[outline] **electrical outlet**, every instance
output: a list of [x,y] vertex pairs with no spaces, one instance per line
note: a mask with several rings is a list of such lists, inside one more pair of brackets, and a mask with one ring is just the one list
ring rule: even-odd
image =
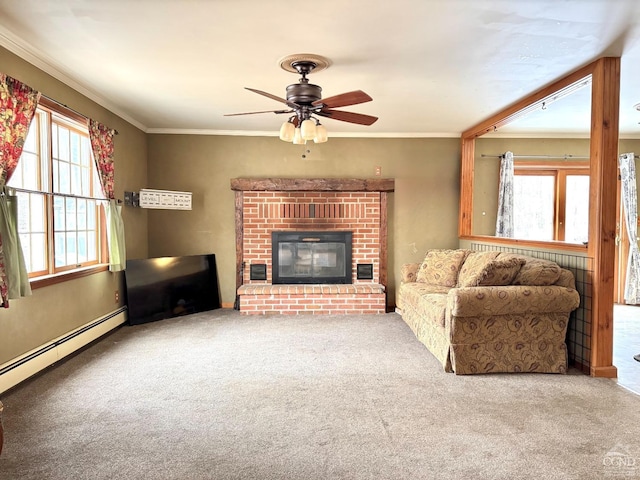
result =
[[375,176],[381,176],[381,166],[376,166],[375,169]]
[[118,290],[116,290],[115,293],[115,303],[118,303],[120,299],[120,295]]

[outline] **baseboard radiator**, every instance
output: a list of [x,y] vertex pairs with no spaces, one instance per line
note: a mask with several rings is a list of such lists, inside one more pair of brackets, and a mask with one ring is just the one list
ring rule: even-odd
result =
[[0,366],[0,393],[4,392],[95,340],[127,321],[126,312],[126,306],[121,308],[88,323],[74,330]]

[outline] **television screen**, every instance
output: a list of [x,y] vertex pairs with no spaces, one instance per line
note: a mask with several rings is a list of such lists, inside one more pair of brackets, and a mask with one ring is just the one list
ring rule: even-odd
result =
[[220,308],[216,266],[214,253],[205,255],[198,255],[127,260],[125,272],[126,300],[128,311],[128,323],[132,325],[150,322],[183,315]]

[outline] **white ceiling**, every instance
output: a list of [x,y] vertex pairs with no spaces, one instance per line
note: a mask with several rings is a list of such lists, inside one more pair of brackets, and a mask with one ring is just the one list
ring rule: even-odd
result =
[[[284,105],[243,89],[250,86],[284,98],[286,85],[297,82],[299,76],[280,69],[278,59],[290,54],[312,53],[328,57],[333,65],[309,78],[321,86],[325,97],[361,88],[374,98],[372,102],[342,109],[378,116],[380,120],[368,127],[331,120],[323,122],[332,136],[454,136],[531,92],[604,55],[622,56],[621,117],[620,131],[623,136],[640,138],[640,112],[633,107],[640,102],[640,1],[631,0],[329,0],[311,2],[245,0],[0,0],[0,44],[148,132],[167,132],[245,134],[275,133],[285,118],[271,114],[225,117],[225,113],[278,109]],[[539,114],[523,131],[588,132],[588,113],[576,115],[575,105],[569,119],[560,117],[560,106]]]

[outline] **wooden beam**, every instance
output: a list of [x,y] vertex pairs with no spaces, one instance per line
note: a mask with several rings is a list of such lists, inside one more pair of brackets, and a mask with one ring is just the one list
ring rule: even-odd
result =
[[587,79],[595,64],[591,63],[553,83],[542,88],[497,113],[462,133],[462,138],[474,138],[496,130],[503,126],[508,124],[527,114],[532,110],[538,108],[546,98],[552,96],[558,92],[568,88],[579,85]]
[[590,160],[590,198],[588,255],[592,262],[591,274],[592,294],[591,360],[590,365],[592,376],[613,378],[617,376],[617,370],[613,363],[613,306],[615,282],[616,193],[617,185],[617,166],[619,129],[620,57],[605,57],[596,61],[592,75],[592,98]]
[[370,179],[308,178],[236,178],[231,180],[231,189],[238,191],[341,191],[364,192],[394,192],[394,179]]

